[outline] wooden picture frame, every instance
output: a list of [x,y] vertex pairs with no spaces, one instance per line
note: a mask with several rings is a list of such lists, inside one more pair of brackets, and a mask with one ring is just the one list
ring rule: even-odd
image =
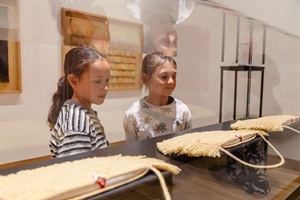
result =
[[0,94],[7,93],[21,93],[22,91],[21,73],[20,54],[20,46],[19,42],[11,41],[9,41],[8,44],[8,64],[9,78],[9,82],[3,83],[1,81],[0,86]]
[[5,1],[1,2],[0,7],[1,10],[0,17],[3,20],[0,27],[1,53],[0,57],[1,61],[1,73],[2,80],[0,80],[0,94],[11,93],[21,93],[22,91],[21,70],[21,66],[20,45],[18,32],[19,28],[18,5],[18,1],[14,0],[9,1]]
[[110,90],[138,90],[140,87],[140,67],[142,59],[143,37],[143,25],[141,24],[115,19],[104,16],[66,8],[61,8],[61,21],[63,37],[62,40],[62,66],[63,66],[65,54],[74,47],[82,45],[97,48],[99,52],[106,54],[111,68],[110,86],[109,86]]

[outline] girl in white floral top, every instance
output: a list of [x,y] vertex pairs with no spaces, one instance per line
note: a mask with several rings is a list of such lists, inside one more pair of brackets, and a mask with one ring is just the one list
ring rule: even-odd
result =
[[172,57],[164,56],[157,52],[150,54],[146,55],[142,62],[141,73],[142,84],[148,89],[148,95],[133,103],[131,107],[126,112],[123,125],[127,142],[128,141],[135,141],[158,136],[172,133],[185,130],[192,128],[191,120],[192,116],[187,106],[179,100],[170,96],[174,90],[176,86],[177,65],[176,64]]

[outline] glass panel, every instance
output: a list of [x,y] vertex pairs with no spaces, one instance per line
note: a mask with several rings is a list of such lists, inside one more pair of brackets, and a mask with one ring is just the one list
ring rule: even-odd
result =
[[[128,0],[108,1],[96,0],[92,1],[80,0],[40,1],[0,0],[0,58],[11,66],[16,65],[15,71],[1,72],[1,91],[4,87],[5,81],[15,80],[17,87],[14,91],[0,94],[0,119],[1,149],[0,164],[50,155],[49,146],[50,130],[47,124],[47,118],[52,102],[52,95],[56,92],[58,81],[63,74],[63,63],[66,52],[80,43],[73,38],[80,39],[86,34],[90,37],[88,42],[82,42],[88,46],[92,40],[99,45],[99,50],[108,55],[111,69],[111,88],[102,105],[92,105],[92,108],[96,111],[110,143],[123,143],[125,139],[123,123],[126,110],[135,102],[145,96],[147,92],[141,90],[140,66],[145,54],[155,51],[162,51],[165,55],[173,57],[177,64],[177,83],[176,88],[171,95],[185,103],[191,112],[193,129],[219,123],[220,115],[221,122],[248,117],[259,117],[261,111],[262,116],[288,114],[300,116],[300,80],[299,37],[285,32],[257,19],[250,18],[239,12],[210,1],[184,0],[173,1],[163,0]],[[278,133],[278,137],[270,136],[269,139],[286,158],[299,161],[299,134],[286,135]],[[64,26],[62,8],[82,13],[85,19],[83,23],[76,21],[79,25],[69,29]],[[261,90],[262,70],[254,71],[254,66],[264,70],[263,90]],[[236,67],[224,70],[223,79],[221,84],[221,67]],[[250,80],[247,70],[241,66],[251,67],[252,71]],[[235,69],[242,69],[235,79]],[[65,38],[67,31],[72,38]],[[270,173],[275,181],[277,175]],[[276,154],[270,149],[267,154]]]

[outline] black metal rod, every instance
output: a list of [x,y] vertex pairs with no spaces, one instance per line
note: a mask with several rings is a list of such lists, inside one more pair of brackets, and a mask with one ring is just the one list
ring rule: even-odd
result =
[[253,24],[251,20],[250,22],[250,30],[249,45],[249,53],[248,53],[249,55],[248,60],[248,64],[250,65],[252,64],[252,60],[253,46]]
[[226,14],[227,13],[223,12],[223,20],[222,35],[222,42],[221,57],[221,62],[224,62],[225,46],[225,39],[226,23]]
[[239,43],[240,29],[240,17],[238,17],[237,20],[237,31],[236,46],[236,63],[240,62],[239,61]]
[[233,110],[234,108],[233,113],[233,118],[235,121],[236,117],[236,110],[237,96],[237,71],[235,71],[235,75],[234,88],[234,103],[233,107],[234,105]]
[[221,69],[220,80],[220,98],[219,113],[219,123],[223,122],[222,121],[222,106],[223,92],[223,69]]
[[262,117],[262,113],[263,101],[263,96],[264,82],[264,68],[261,72],[261,84],[260,99],[260,106],[259,113],[259,117]]
[[262,57],[262,64],[265,64],[265,57],[266,43],[266,28],[264,25],[263,32],[263,42]]
[[250,100],[251,84],[251,73],[252,69],[251,71],[251,65],[248,71],[248,75],[247,88],[247,95],[246,110],[246,117],[249,117],[250,113]]

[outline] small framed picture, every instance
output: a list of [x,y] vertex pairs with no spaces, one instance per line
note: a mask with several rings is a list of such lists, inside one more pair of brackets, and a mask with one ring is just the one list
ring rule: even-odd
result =
[[0,2],[0,94],[7,93],[21,93],[22,91],[21,71],[20,52],[19,32],[18,7],[18,2],[15,0],[7,1]]

